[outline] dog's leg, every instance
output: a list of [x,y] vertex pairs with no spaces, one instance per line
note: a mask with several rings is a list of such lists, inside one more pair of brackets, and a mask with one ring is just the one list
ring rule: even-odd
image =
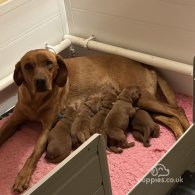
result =
[[[146,138],[146,137],[141,134],[143,133],[138,132],[140,131],[135,130],[131,132],[133,133],[132,134],[134,138],[138,141],[143,143],[144,147],[149,147],[150,146],[149,142]],[[145,135],[145,132],[144,133]]]
[[174,92],[173,91],[169,84],[167,82],[162,76],[158,75],[157,79],[158,83],[158,84],[160,88],[168,103],[172,105],[177,106],[177,104]]
[[24,117],[18,113],[17,114],[13,113],[11,117],[0,127],[0,145],[1,145],[10,137],[17,131],[20,124],[24,121]]
[[132,133],[133,136],[135,140],[136,140],[143,143],[144,142],[144,138],[141,132],[137,131],[138,130],[133,130]]
[[48,128],[44,130],[43,130],[40,136],[39,137],[34,149],[33,153],[31,155],[27,160],[24,165],[22,169],[18,174],[13,187],[13,190],[17,192],[22,192],[26,189],[28,188],[31,176],[35,168],[37,163],[44,151],[45,151],[48,138],[49,132],[49,128]]
[[174,132],[176,139],[177,139],[182,136],[183,132],[183,129],[180,123],[177,118],[173,117],[168,117],[158,114],[153,114],[151,115],[154,121],[162,123],[172,130]]
[[190,126],[189,122],[184,112],[181,108],[175,106],[160,102],[157,98],[151,95],[145,91],[142,91],[142,94],[140,98],[137,103],[137,106],[148,111],[152,111],[151,112],[163,114],[176,117],[178,119],[185,130]]

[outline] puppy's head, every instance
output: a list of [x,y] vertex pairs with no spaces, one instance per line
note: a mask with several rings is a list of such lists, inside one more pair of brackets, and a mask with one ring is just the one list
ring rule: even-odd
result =
[[77,114],[76,109],[77,108],[73,107],[75,105],[70,105],[65,108],[65,109],[61,111],[61,115],[63,115],[67,120],[67,118],[73,122],[73,121],[76,116],[76,112]]
[[140,87],[136,86],[132,86],[130,87],[124,88],[120,95],[133,101],[132,102],[132,103],[136,101],[140,98],[141,94],[141,90]]
[[94,114],[98,111],[100,106],[101,100],[101,96],[94,94],[96,95],[92,95],[87,98],[85,102],[85,106],[86,104],[91,110]]
[[62,87],[65,85],[67,78],[67,69],[65,64],[63,60],[60,56],[53,53],[47,50],[43,49],[39,49],[37,50],[33,50],[26,53],[16,65],[15,68],[14,75],[14,79],[15,83],[19,86],[23,84],[30,90],[34,93],[41,92],[51,91],[54,85],[59,85],[57,86]]

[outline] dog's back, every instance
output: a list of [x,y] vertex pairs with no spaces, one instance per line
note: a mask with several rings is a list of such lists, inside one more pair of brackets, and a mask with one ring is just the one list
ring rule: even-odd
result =
[[[130,85],[137,85],[146,90],[150,92],[152,95],[156,93],[157,77],[155,71],[152,71],[146,68],[139,63],[129,59],[120,56],[110,55],[105,55],[101,56],[89,56],[66,59],[65,60],[68,70],[70,82],[75,84],[75,86],[82,86],[79,88],[75,89],[74,86],[69,86],[73,89],[70,89],[71,92],[70,97],[81,96],[87,96],[93,94],[103,86],[109,84],[111,84],[116,89],[120,91],[124,88]],[[138,79],[139,76],[143,79]],[[79,76],[82,75],[82,78]]]

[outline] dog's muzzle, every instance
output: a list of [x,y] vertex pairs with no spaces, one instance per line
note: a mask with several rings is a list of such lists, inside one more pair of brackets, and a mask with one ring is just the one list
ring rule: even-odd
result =
[[43,92],[48,90],[46,83],[46,80],[42,78],[38,79],[36,79],[35,82],[35,87],[37,92]]

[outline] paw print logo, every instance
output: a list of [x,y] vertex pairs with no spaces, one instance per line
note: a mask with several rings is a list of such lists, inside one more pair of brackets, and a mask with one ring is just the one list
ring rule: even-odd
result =
[[152,176],[164,177],[169,175],[170,174],[170,170],[166,168],[163,164],[158,164],[151,172]]

